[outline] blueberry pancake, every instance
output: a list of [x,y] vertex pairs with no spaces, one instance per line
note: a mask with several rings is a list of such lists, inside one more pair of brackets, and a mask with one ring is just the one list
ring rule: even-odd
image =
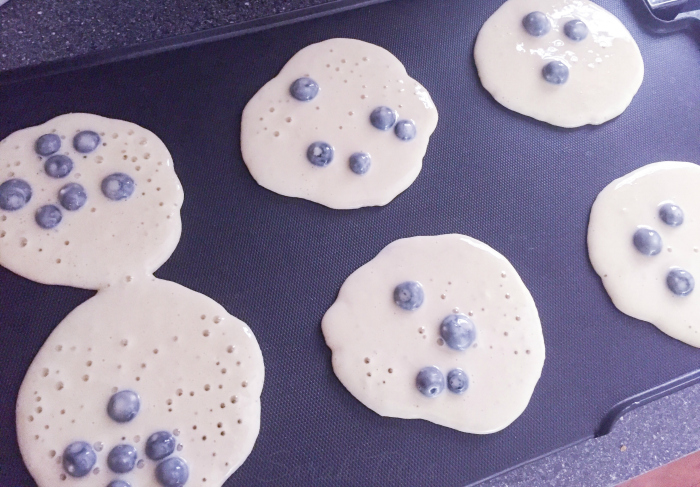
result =
[[70,486],[104,487],[113,481],[126,482],[129,487],[150,486],[175,487],[183,485],[220,486],[246,459],[254,445],[260,426],[260,398],[264,377],[263,359],[256,340],[249,328],[207,297],[176,284],[151,277],[115,283],[84,303],[67,316],[47,339],[28,370],[20,390],[17,402],[17,427],[19,446],[26,465],[39,487]]
[[643,61],[637,44],[622,23],[613,15],[589,0],[507,0],[484,24],[478,35],[474,50],[474,56],[480,79],[484,87],[500,104],[518,113],[561,127],[576,127],[588,124],[601,124],[621,114],[631,102],[642,82],[644,71]]
[[350,39],[332,39],[305,47],[291,58],[276,77],[261,88],[245,107],[242,118],[241,147],[243,158],[252,175],[260,185],[283,195],[303,198],[337,209],[349,209],[367,206],[385,205],[412,184],[420,172],[430,136],[436,127],[438,114],[426,89],[410,77],[399,60],[385,49],[362,41]]
[[342,286],[336,301],[323,317],[322,328],[327,344],[332,351],[333,368],[340,381],[357,399],[382,416],[423,419],[465,432],[484,434],[499,431],[515,420],[526,408],[540,375],[545,357],[545,349],[539,317],[533,299],[512,265],[501,255],[483,243],[462,235],[453,234],[428,237],[415,237],[395,241],[382,250],[374,259],[353,273]]
[[72,486],[116,487],[201,485],[219,487],[248,456],[258,435],[260,419],[260,395],[264,378],[262,354],[250,329],[207,297],[173,283],[156,279],[152,274],[171,254],[179,241],[181,227],[179,212],[184,197],[167,148],[154,134],[134,124],[87,114],[69,114],[15,133],[0,142],[0,216],[0,264],[33,281],[99,290],[96,295],[77,308],[56,327],[29,367],[17,398],[16,414],[18,441],[25,464],[39,487]]
[[87,114],[66,114],[40,125],[17,131],[0,142],[0,265],[36,282],[64,285],[88,289],[99,289],[128,275],[151,273],[163,264],[175,249],[181,234],[180,208],[184,199],[169,150],[155,134],[133,123]]
[[647,165],[613,181],[600,192],[592,207],[588,231],[588,249],[591,262],[616,307],[626,314],[653,324],[665,333],[692,346],[700,347],[700,327],[696,321],[700,310],[700,294],[695,290],[696,280],[700,274],[700,194],[697,189],[700,185],[700,166],[688,162],[666,161]]

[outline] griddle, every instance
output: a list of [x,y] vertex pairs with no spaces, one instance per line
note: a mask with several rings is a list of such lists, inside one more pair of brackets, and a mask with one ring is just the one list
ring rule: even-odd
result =
[[[496,103],[479,82],[472,54],[477,31],[502,1],[398,0],[382,3],[341,1],[339,13],[312,12],[314,19],[284,18],[242,29],[215,30],[209,37],[191,37],[0,75],[0,138],[66,112],[88,112],[134,122],[155,132],[170,149],[185,192],[182,239],[174,254],[156,275],[210,296],[252,327],[265,357],[266,379],[262,399],[262,426],[254,451],[225,486],[402,486],[407,485],[464,486],[609,430],[623,411],[700,379],[700,351],[664,335],[653,326],[624,315],[613,306],[587,257],[586,234],[590,207],[598,192],[614,179],[648,163],[664,160],[700,161],[700,58],[697,30],[663,35],[649,33],[642,25],[646,9],[640,1],[598,1],[622,20],[639,44],[647,70],[640,90],[622,116],[602,125],[563,130],[512,112]],[[331,371],[331,352],[325,345],[319,322],[347,276],[397,238],[459,232],[484,241],[509,258],[536,299],[548,353],[543,372],[528,408],[509,428],[491,435],[468,435],[424,421],[380,417],[351,396]],[[333,37],[357,38],[387,48],[405,64],[409,74],[427,87],[441,116],[416,182],[387,206],[337,212],[312,202],[280,196],[257,185],[242,162],[239,143],[241,113],[246,103],[301,47]],[[48,335],[71,310],[92,296],[93,292],[33,283],[0,267],[0,486],[35,486],[21,459],[15,435],[14,401],[26,369]]]

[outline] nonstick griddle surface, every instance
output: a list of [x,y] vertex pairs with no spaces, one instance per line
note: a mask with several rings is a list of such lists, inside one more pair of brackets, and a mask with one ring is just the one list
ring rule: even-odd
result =
[[[592,435],[609,409],[619,401],[698,368],[699,351],[665,335],[652,326],[616,311],[588,260],[585,241],[590,206],[598,192],[613,179],[650,162],[672,160],[700,162],[700,59],[697,40],[685,33],[654,37],[641,29],[628,4],[607,0],[598,2],[620,18],[638,42],[647,68],[643,85],[626,113],[602,126],[562,130],[514,113],[498,105],[479,83],[472,56],[475,34],[501,1],[399,0],[208,44],[0,86],[0,137],[67,112],[90,112],[137,123],[155,132],[170,149],[185,192],[182,239],[174,255],[156,274],[212,297],[253,328],[265,356],[266,378],[262,399],[262,426],[255,450],[225,486],[464,485]],[[461,232],[485,242],[509,258],[531,291],[540,312],[547,351],[543,375],[524,414],[503,432],[481,436],[461,433],[423,421],[382,418],[356,401],[335,378],[319,324],[346,277],[396,238]],[[239,146],[241,112],[247,101],[303,46],[333,37],[353,37],[377,44],[393,52],[429,91],[441,115],[417,181],[388,206],[337,212],[307,201],[279,196],[257,185],[242,162]],[[14,403],[23,375],[47,336],[69,311],[91,296],[92,292],[35,284],[0,268],[0,486],[35,485],[22,463],[15,436]]]

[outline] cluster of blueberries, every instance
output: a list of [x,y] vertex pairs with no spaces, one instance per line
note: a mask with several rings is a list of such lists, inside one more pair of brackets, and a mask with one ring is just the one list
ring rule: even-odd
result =
[[[37,139],[34,147],[37,154],[46,158],[44,165],[44,171],[49,177],[57,179],[64,178],[70,174],[74,167],[74,162],[69,156],[55,153],[61,149],[61,140],[58,135],[51,133],[43,135]],[[0,209],[8,211],[15,211],[24,207],[30,200],[32,196],[31,186],[24,179],[15,178],[4,181],[0,186]],[[127,199],[133,194],[135,186],[134,180],[125,173],[114,173],[104,178],[101,184],[102,193],[111,200],[117,201]],[[83,186],[77,183],[71,182],[63,186],[58,193],[58,201],[61,207],[69,211],[76,211],[83,207],[87,200],[87,194]],[[36,223],[43,229],[53,229],[61,222],[63,217],[62,212],[58,205],[50,204],[41,207],[36,211],[35,218]],[[81,131],[73,138],[73,146],[76,151],[82,154],[87,154],[96,150],[100,143],[100,136],[94,131]]]
[[[155,461],[161,461],[156,468],[156,480],[164,487],[182,487],[189,478],[189,468],[184,460],[172,455],[177,445],[177,439],[168,431],[159,431],[151,435],[147,440],[145,448],[145,453],[148,458]],[[62,460],[64,471],[72,477],[79,478],[88,475],[95,465],[97,458],[96,450],[88,443],[83,441],[77,441],[72,443],[65,449]],[[111,419],[119,423],[125,423],[134,419],[140,410],[140,398],[136,392],[129,390],[123,390],[112,395],[107,406],[107,413]],[[107,458],[107,464],[110,470],[117,474],[123,474],[132,471],[137,464],[138,457],[136,448],[129,444],[120,444],[111,449]],[[110,481],[107,487],[131,487],[129,483],[120,479]]]
[[[659,233],[652,228],[640,226],[633,235],[633,243],[636,249],[641,253],[647,256],[654,256],[660,253],[663,246],[663,242]],[[666,283],[671,292],[679,296],[686,296],[692,292],[694,288],[694,279],[691,273],[678,267],[672,267],[669,271],[666,277]],[[659,206],[659,217],[665,224],[674,227],[680,226],[684,220],[684,213],[680,207],[672,203],[664,203]]]
[[[462,369],[456,368],[449,371],[446,378],[442,371],[438,367],[428,366],[421,369],[416,378],[416,386],[421,393],[428,397],[435,397],[444,391],[446,386],[452,393],[463,394],[469,387],[469,377]],[[468,349],[473,343],[476,337],[476,329],[472,320],[464,314],[458,313],[448,315],[442,322],[440,326],[440,335],[445,344],[454,350],[463,351]],[[418,309],[424,303],[424,291],[422,285],[416,281],[408,281],[400,284],[394,289],[394,303],[404,310],[411,311]]]
[[[534,11],[525,16],[522,21],[523,26],[530,35],[537,37],[543,36],[550,32],[551,28],[551,23],[545,14],[538,11]],[[563,84],[569,79],[569,68],[563,62],[555,60],[548,63],[542,68],[542,75],[547,82],[554,84]],[[586,38],[588,34],[588,28],[584,22],[578,19],[573,19],[564,24],[564,34],[570,39],[576,42],[580,42]]]
[[[383,131],[387,131],[393,128],[395,134],[400,140],[408,141],[416,137],[416,127],[414,122],[408,119],[398,120],[398,115],[396,111],[386,106],[379,106],[372,111],[369,118],[370,123],[376,128]],[[332,162],[334,155],[334,149],[332,145],[322,141],[318,141],[311,144],[307,150],[307,158],[311,164],[323,168]],[[307,77],[303,77],[294,81],[290,87],[290,95],[297,100],[304,102],[314,99],[318,94],[320,88],[317,82]],[[364,175],[371,167],[371,155],[365,152],[354,152],[349,159],[349,167],[355,174]]]

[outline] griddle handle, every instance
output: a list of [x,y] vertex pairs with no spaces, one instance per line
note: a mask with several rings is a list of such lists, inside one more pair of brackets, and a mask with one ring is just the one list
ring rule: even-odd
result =
[[[650,30],[656,33],[669,33],[687,29],[693,29],[700,33],[700,1],[696,0],[673,0],[666,2],[660,2],[657,0],[634,0],[631,4],[643,25]],[[644,6],[640,9],[636,8],[640,3]]]
[[611,432],[618,420],[624,415],[637,408],[668,395],[700,382],[700,369],[679,377],[673,380],[624,400],[616,404],[606,415],[601,422],[599,427],[595,433],[595,437],[604,436]]

